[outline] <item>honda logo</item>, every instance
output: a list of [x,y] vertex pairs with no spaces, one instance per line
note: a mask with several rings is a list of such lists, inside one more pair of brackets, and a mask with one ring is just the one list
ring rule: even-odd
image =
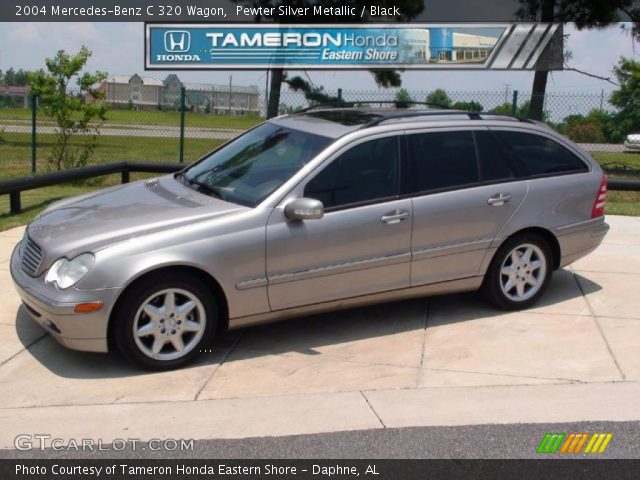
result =
[[167,52],[177,52],[175,53],[185,52],[189,51],[190,47],[190,33],[187,31],[176,30],[172,31],[166,31],[164,34],[164,47]]

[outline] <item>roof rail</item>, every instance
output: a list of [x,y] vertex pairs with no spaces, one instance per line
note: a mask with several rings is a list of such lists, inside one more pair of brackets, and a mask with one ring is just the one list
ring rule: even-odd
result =
[[536,121],[516,115],[482,111],[476,111],[454,110],[449,106],[427,102],[401,101],[359,101],[355,102],[327,103],[310,106],[299,110],[293,114],[306,113],[317,109],[328,108],[352,108],[357,104],[395,104],[404,106],[398,106],[399,109],[407,109],[409,104],[416,105],[423,105],[443,109],[431,111],[425,110],[420,111],[400,110],[386,115],[382,115],[362,125],[359,129],[363,129],[378,125],[386,121],[396,119],[417,117],[434,116],[467,115],[470,120],[483,120],[482,115],[510,118],[522,122],[536,124]]
[[390,120],[415,117],[436,116],[465,115],[471,120],[483,120],[482,115],[489,115],[501,117],[511,118],[520,122],[532,123],[536,123],[535,121],[522,117],[514,115],[502,114],[490,112],[481,112],[457,110],[452,110],[448,111],[435,111],[431,112],[427,111],[418,112],[414,111],[409,111],[401,113],[384,116],[381,116],[366,123],[359,128],[362,129],[369,128],[380,124],[386,121]]
[[346,102],[346,101],[327,103],[323,103],[309,106],[298,110],[293,113],[304,113],[318,109],[327,108],[352,108],[360,104],[373,104],[396,105],[397,108],[402,109],[407,109],[411,105],[421,105],[444,109],[451,109],[451,106],[436,103],[398,100],[372,100],[368,101],[356,101]]

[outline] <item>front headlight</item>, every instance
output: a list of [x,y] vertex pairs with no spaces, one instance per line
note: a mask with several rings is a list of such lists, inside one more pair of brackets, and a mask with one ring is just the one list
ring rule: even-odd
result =
[[71,287],[83,278],[88,273],[94,262],[94,256],[89,253],[85,253],[78,256],[71,260],[64,258],[58,259],[50,268],[45,278],[46,283],[55,283],[61,289],[65,289]]

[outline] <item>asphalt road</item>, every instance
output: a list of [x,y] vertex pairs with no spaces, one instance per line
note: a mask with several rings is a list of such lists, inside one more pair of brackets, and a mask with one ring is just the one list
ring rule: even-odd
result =
[[[582,422],[576,423],[487,425],[450,427],[421,427],[382,429],[293,436],[194,441],[194,450],[181,453],[143,450],[144,444],[138,444],[138,451],[64,452],[49,450],[37,451],[0,450],[0,458],[22,459],[35,458],[61,459],[156,458],[260,459],[317,459],[340,458],[344,459],[425,458],[490,458],[494,459],[527,458],[640,458],[640,422]],[[553,454],[539,455],[535,451],[546,432],[557,432],[612,433],[613,437],[604,454]]]
[[[133,137],[144,137],[177,138],[180,136],[180,129],[176,126],[135,126],[137,125],[125,126],[106,125],[99,129],[102,136]],[[221,139],[226,140],[234,138],[246,130],[239,129],[205,128],[187,127],[185,130],[185,138],[202,139]],[[21,125],[0,125],[5,133],[27,133],[31,131],[29,126]],[[38,126],[37,133],[42,134],[52,134],[56,132],[57,128],[53,126]],[[94,131],[89,131],[85,133],[81,132],[75,133],[78,135],[94,135]]]
[[[107,124],[100,129],[101,135],[109,136],[140,137],[149,137],[176,138],[180,136],[180,130],[178,126],[169,126],[165,125],[159,126]],[[204,139],[229,139],[234,138],[244,132],[244,129],[228,128],[230,129],[218,128],[209,128],[187,127],[185,130],[185,138]],[[579,145],[589,152],[607,152],[611,153],[628,151],[623,144],[615,144],[581,143]],[[21,133],[30,132],[30,126],[26,124],[10,124],[1,126],[6,133]],[[38,133],[52,134],[56,132],[56,127],[52,126],[38,126]],[[86,135],[93,135],[93,132],[87,132]]]

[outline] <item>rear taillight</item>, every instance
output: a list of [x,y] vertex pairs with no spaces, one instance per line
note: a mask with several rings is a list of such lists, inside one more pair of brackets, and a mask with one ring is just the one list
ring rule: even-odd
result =
[[591,218],[595,218],[604,215],[604,211],[607,197],[607,180],[605,175],[603,175],[592,209]]

